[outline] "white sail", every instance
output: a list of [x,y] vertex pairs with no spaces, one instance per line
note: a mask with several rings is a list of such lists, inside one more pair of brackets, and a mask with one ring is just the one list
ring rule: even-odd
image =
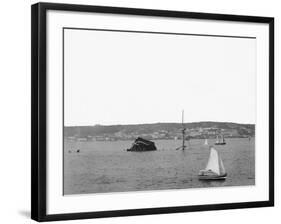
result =
[[219,136],[217,135],[216,139],[216,143],[219,143]]
[[208,139],[205,139],[205,143],[203,144],[208,145]]
[[218,153],[212,146],[210,149],[210,154],[208,162],[206,167],[205,170],[210,170],[219,175],[220,175],[220,170],[219,159],[220,159],[218,155]]
[[220,175],[222,175],[226,174],[226,172],[222,161],[220,157],[219,158],[219,165],[220,171]]

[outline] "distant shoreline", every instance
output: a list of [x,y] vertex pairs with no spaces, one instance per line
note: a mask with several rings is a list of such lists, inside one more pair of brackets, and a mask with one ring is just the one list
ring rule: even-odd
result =
[[[67,137],[65,137],[64,140],[69,141],[73,141],[86,142],[90,141],[103,142],[107,142],[124,141],[133,141],[137,138],[128,139],[124,139],[110,140],[75,140],[67,139]],[[174,139],[162,138],[158,138],[160,139],[147,139],[150,140],[155,141],[162,140],[160,141],[165,140],[182,141],[182,138]],[[234,136],[236,137],[225,137],[225,139],[245,139],[249,137],[242,137],[236,136],[238,137]],[[188,140],[204,140],[207,138],[191,138]],[[217,139],[213,137],[212,138],[208,138],[208,140],[213,139]],[[253,138],[254,140],[255,136],[252,136],[251,139]]]
[[255,125],[251,124],[242,124],[227,122],[193,122],[191,123],[158,123],[150,124],[128,125],[112,125],[78,126],[64,127],[64,137],[70,140],[87,141],[93,140],[94,141],[105,141],[128,140],[133,140],[139,137],[152,140],[161,139],[182,139],[182,129],[185,128],[187,139],[195,139],[214,138],[218,135],[222,135],[226,138],[246,138],[255,136]]

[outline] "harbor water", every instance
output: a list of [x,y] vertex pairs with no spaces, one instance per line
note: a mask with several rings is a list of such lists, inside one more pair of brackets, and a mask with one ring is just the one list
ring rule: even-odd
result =
[[[255,184],[255,139],[241,138],[233,138],[231,139],[226,139],[227,145],[215,146],[224,164],[227,174],[227,179],[223,181],[199,181],[197,175],[200,169],[204,169],[207,163],[209,155],[209,147],[204,145],[205,139],[194,139],[186,142],[187,148],[184,150],[174,150],[183,144],[181,140],[154,140],[158,151],[136,152],[127,152],[126,149],[130,147],[133,141],[89,141],[81,142],[64,140],[64,195],[75,194],[100,193],[115,192],[138,191],[169,189],[180,189],[210,187],[243,186]],[[208,139],[209,145],[213,145],[216,139]]]

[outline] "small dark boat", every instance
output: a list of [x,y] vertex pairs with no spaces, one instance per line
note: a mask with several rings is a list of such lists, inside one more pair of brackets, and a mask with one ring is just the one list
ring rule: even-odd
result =
[[127,149],[127,151],[134,151],[138,152],[149,151],[153,151],[157,150],[157,149],[154,142],[138,137],[134,142],[131,147],[132,148]]

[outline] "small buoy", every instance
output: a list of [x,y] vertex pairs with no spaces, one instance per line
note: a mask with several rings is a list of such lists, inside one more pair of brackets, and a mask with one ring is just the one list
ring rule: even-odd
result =
[[76,149],[78,150],[75,152],[79,153],[80,151],[80,149]]

